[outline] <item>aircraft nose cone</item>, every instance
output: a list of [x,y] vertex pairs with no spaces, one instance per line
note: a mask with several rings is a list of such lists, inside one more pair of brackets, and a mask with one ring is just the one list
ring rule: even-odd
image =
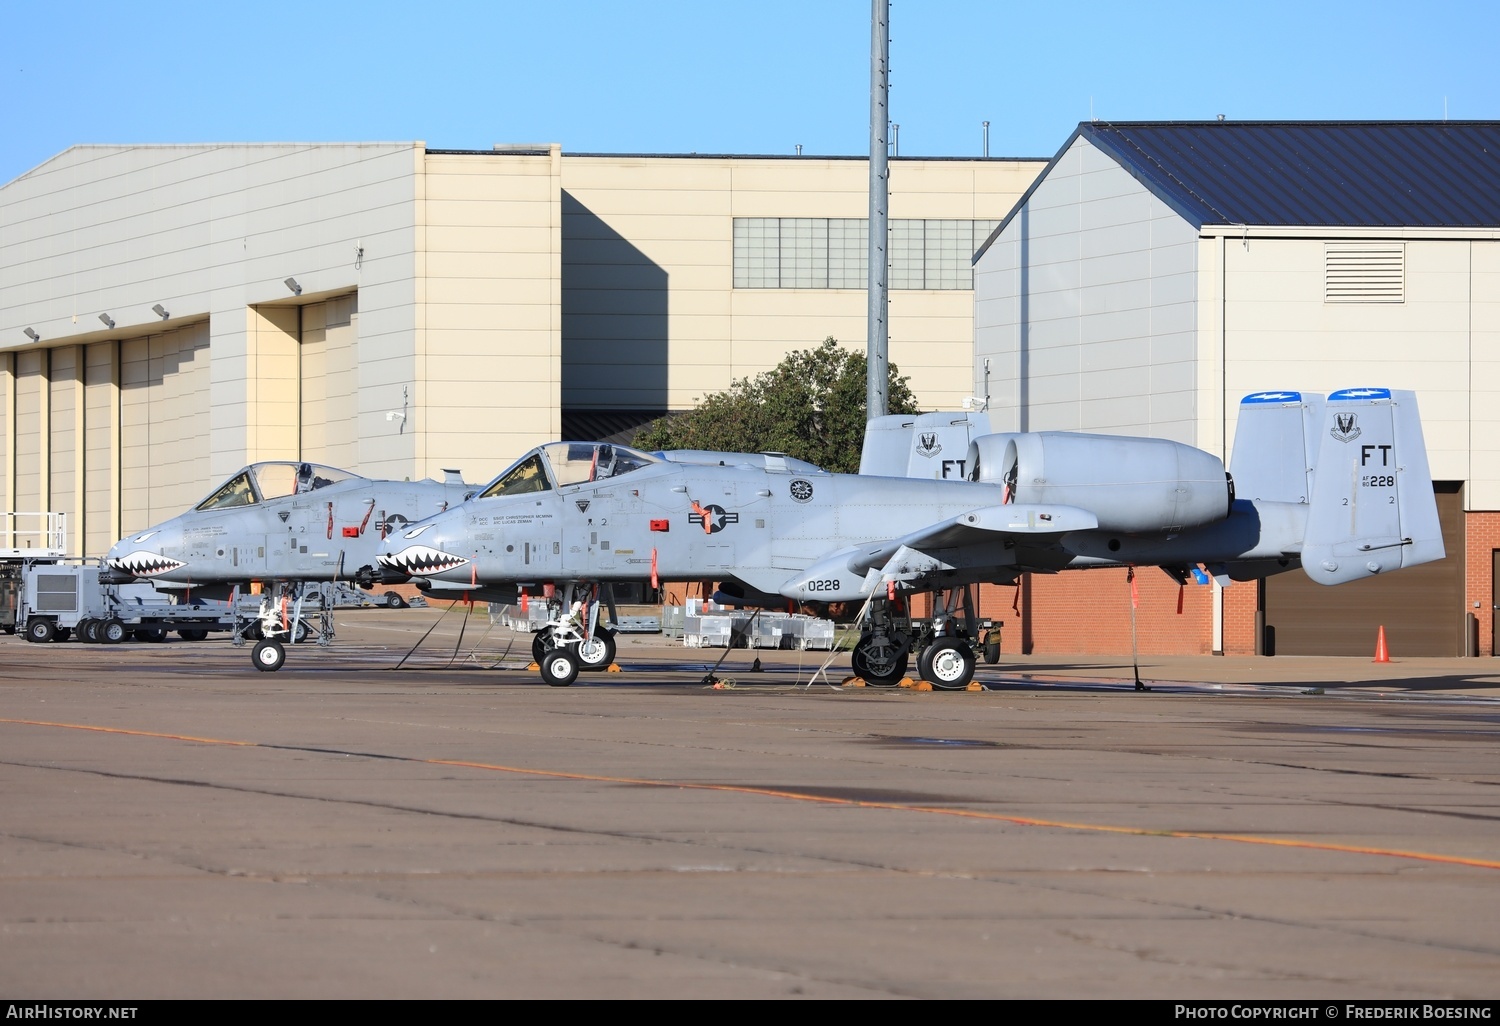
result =
[[383,541],[375,559],[382,568],[410,577],[429,578],[450,573],[471,565],[471,559],[451,550],[454,545],[452,535],[463,535],[453,526],[457,523],[451,515],[439,514],[429,519],[415,524],[404,530],[390,534]]
[[119,556],[111,555],[108,560],[109,567],[140,577],[154,577],[169,573],[186,565],[181,561],[173,559],[154,552],[143,550],[135,550]]
[[426,544],[414,543],[401,548],[397,551],[382,551],[377,558],[382,566],[413,577],[425,577],[446,572],[467,565],[471,560]]
[[152,530],[121,540],[111,547],[105,561],[108,568],[140,578],[158,577],[170,573],[186,565],[183,561],[165,555],[158,551],[163,540],[162,532]]

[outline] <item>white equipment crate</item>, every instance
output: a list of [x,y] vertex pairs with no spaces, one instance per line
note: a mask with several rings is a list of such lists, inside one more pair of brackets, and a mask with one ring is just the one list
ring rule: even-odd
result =
[[643,634],[655,634],[663,632],[660,617],[641,615],[633,615],[631,616],[620,616],[618,621],[611,621],[615,630],[620,633]]
[[834,623],[830,620],[810,617],[803,614],[782,614],[778,627],[780,635],[780,647],[788,649],[819,650],[831,650],[834,642]]
[[549,620],[546,601],[537,600],[528,603],[528,607],[524,613],[519,605],[495,603],[489,603],[490,623],[522,632],[534,632],[541,629]]
[[770,613],[763,611],[748,624],[748,647],[758,649],[777,649],[789,647],[793,637],[792,617],[786,613]]
[[795,647],[805,650],[818,650],[829,651],[833,649],[835,636],[835,625],[832,620],[799,616],[792,619],[796,625],[797,635],[791,647]]
[[704,648],[717,647],[730,648],[734,617],[728,615],[717,615],[689,614],[684,617],[683,638],[685,647]]

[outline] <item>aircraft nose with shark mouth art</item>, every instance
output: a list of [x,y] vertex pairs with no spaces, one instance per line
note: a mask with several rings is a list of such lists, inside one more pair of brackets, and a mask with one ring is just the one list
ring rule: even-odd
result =
[[136,549],[126,555],[114,555],[121,548],[116,544],[105,559],[105,566],[133,577],[158,577],[183,568],[186,562],[146,549]]
[[[194,598],[223,599],[250,593],[252,584],[262,584],[261,640],[251,660],[259,670],[277,670],[285,658],[280,639],[288,635],[281,602],[312,600],[317,589],[343,581],[370,589],[383,574],[376,558],[381,543],[392,533],[411,531],[411,525],[459,505],[475,491],[455,470],[445,470],[443,480],[401,481],[369,479],[349,471],[305,461],[267,461],[249,465],[222,482],[194,507],[168,520],[119,540],[106,555],[100,581],[111,585],[146,580],[159,589],[190,591]],[[331,628],[320,633],[320,641],[331,637]],[[423,566],[431,568],[442,562],[429,560]]]
[[408,577],[423,578],[460,568],[471,562],[468,558],[456,555],[425,545],[414,545],[393,553],[383,553],[377,558],[381,566]]

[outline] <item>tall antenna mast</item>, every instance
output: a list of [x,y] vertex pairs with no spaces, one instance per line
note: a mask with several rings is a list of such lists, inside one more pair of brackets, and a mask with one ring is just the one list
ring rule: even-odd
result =
[[872,0],[870,141],[867,293],[868,297],[867,332],[867,420],[887,414],[888,361],[888,259],[888,175],[887,134],[888,118],[889,0]]

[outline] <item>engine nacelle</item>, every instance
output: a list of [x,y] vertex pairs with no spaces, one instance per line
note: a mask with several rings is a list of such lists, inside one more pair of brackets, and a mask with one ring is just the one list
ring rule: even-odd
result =
[[1221,459],[1201,450],[1168,440],[1065,432],[995,433],[972,440],[967,454],[970,480],[1005,485],[1007,503],[1077,506],[1096,515],[1100,530],[1124,532],[1167,531],[1212,523],[1228,516],[1234,490]]

